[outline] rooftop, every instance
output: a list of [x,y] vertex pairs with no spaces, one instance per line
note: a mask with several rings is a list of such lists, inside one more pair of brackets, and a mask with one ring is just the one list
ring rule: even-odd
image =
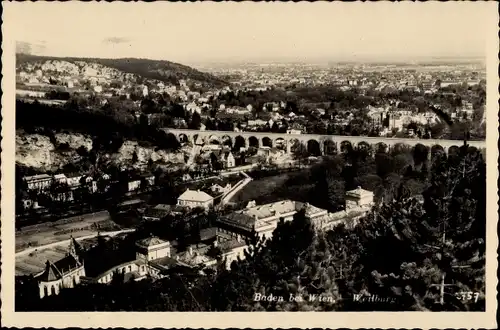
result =
[[198,190],[193,190],[187,189],[185,192],[178,197],[179,200],[192,201],[199,201],[203,202],[208,201],[213,199],[213,197],[206,193],[202,191]]
[[322,212],[327,212],[327,211],[306,203],[289,200],[287,200],[261,205],[252,206],[253,202],[245,209],[234,212],[225,217],[221,218],[219,221],[232,224],[245,229],[253,229],[258,221],[270,218],[278,219],[281,215],[290,215],[295,213],[300,210],[305,209],[306,215],[311,217]]
[[53,264],[48,261],[47,260],[45,271],[36,278],[39,280],[45,282],[49,282],[57,280],[61,278],[61,275],[58,269]]
[[360,187],[355,188],[357,189],[351,190],[346,192],[346,196],[354,197],[358,198],[369,195],[373,195],[373,192],[366,190],[365,190]]
[[245,246],[248,244],[243,240],[231,239],[233,240],[229,240],[219,243],[218,247],[219,246],[222,252],[228,252],[236,248]]
[[158,245],[160,245],[166,243],[170,243],[157,237],[153,237],[155,236],[151,237],[138,241],[137,244],[144,247],[152,247]]
[[163,268],[167,268],[173,266],[177,264],[177,262],[174,258],[168,257],[164,257],[162,258],[156,259],[149,262],[150,263],[155,265],[160,266]]
[[181,262],[191,266],[195,266],[209,262],[215,261],[214,260],[214,259],[205,255],[204,255],[203,251],[197,250],[193,250],[192,252],[188,250],[188,251],[183,252],[178,254],[176,257]]
[[154,207],[150,208],[149,208],[145,211],[144,215],[145,217],[158,218],[162,218],[169,214],[172,209],[172,205],[163,204],[159,204]]
[[24,180],[27,181],[34,181],[39,180],[52,179],[50,178],[52,177],[47,174],[38,174],[40,175],[28,176],[24,177]]

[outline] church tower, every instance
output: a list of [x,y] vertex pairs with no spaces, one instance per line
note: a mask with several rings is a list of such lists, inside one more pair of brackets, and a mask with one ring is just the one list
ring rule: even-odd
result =
[[72,256],[76,261],[80,263],[82,262],[81,259],[82,248],[78,242],[77,243],[76,239],[71,236],[70,238],[70,242],[68,251],[68,255]]

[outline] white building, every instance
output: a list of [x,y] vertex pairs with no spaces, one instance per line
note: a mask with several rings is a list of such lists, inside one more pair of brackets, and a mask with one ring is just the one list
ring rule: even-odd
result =
[[137,250],[136,255],[136,259],[145,261],[145,262],[153,260],[171,256],[171,247],[169,241],[164,241],[156,237],[150,237],[137,242],[136,245]]
[[81,248],[74,238],[70,238],[69,252],[67,256],[54,263],[47,261],[45,269],[43,272],[35,277],[38,283],[40,299],[46,296],[59,294],[61,289],[66,288],[72,288],[80,283],[80,278],[85,276],[85,270],[83,262],[78,254]]
[[141,185],[141,180],[137,179],[128,182],[128,191],[131,192],[137,190],[138,190]]
[[354,208],[372,208],[374,201],[374,193],[370,191],[362,189],[361,187],[356,188],[356,189],[346,192],[345,197],[346,206],[346,210]]
[[202,191],[198,190],[192,190],[188,189],[178,197],[177,205],[184,207],[193,208],[199,207],[203,208],[208,209],[212,207],[214,203],[214,198],[206,193]]
[[226,151],[221,153],[220,159],[224,165],[225,168],[230,168],[235,167],[235,160],[234,156],[231,151]]
[[342,211],[331,213],[326,210],[314,206],[310,204],[296,201],[288,200],[262,205],[256,205],[254,201],[250,202],[245,209],[236,211],[228,215],[217,220],[217,226],[216,234],[227,239],[241,239],[241,237],[248,237],[255,234],[260,238],[267,239],[271,238],[280,220],[291,221],[296,213],[301,210],[305,211],[306,217],[310,219],[316,230],[327,230],[350,219],[355,221],[366,214],[370,210],[373,205],[373,200],[374,196],[372,192],[358,188],[357,189],[346,192],[346,208]]
[[52,177],[47,174],[39,174],[41,175],[28,176],[23,178],[27,185],[28,190],[37,190],[44,189],[50,187],[50,186],[52,182]]
[[201,114],[201,107],[199,107],[196,103],[192,102],[188,104],[185,107],[186,110],[192,113],[196,112],[200,114]]
[[288,134],[297,135],[295,134],[300,134],[302,133],[301,130],[295,129],[288,129],[286,133]]

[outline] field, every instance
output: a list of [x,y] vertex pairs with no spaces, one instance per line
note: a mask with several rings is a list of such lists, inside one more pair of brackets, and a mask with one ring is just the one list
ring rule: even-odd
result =
[[[16,276],[31,275],[35,275],[44,270],[46,261],[55,262],[66,256],[68,252],[69,240],[61,241],[61,244],[56,245],[44,248],[37,249],[29,253],[22,253],[17,255],[15,260],[16,264],[15,271]],[[91,237],[78,240],[80,245],[85,249],[96,244],[97,240],[96,236]]]
[[104,211],[103,212],[93,213],[65,219],[54,222],[25,227],[16,232],[16,252],[32,247],[41,246],[67,240],[72,236],[76,238],[90,235],[99,231],[105,231],[120,230],[119,226],[112,222],[108,212]]
[[45,262],[48,260],[54,262],[64,257],[68,251],[68,246],[64,245],[60,245],[47,249],[46,249],[28,254],[17,256],[15,262],[16,263],[15,272],[16,276],[24,275],[37,274],[43,270],[45,266]]
[[249,202],[249,201],[261,199],[263,196],[267,196],[271,195],[274,191],[283,186],[283,185],[289,178],[289,174],[282,174],[278,175],[255,180],[252,181],[248,184],[233,197],[230,202],[237,204],[244,204]]

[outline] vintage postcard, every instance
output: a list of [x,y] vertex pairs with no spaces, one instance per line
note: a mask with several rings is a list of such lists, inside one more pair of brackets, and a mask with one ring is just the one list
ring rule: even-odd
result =
[[255,3],[251,2],[137,3],[32,2],[3,4],[1,203],[1,325],[13,327],[313,328],[496,328],[498,181],[498,15],[496,3],[334,3]]

